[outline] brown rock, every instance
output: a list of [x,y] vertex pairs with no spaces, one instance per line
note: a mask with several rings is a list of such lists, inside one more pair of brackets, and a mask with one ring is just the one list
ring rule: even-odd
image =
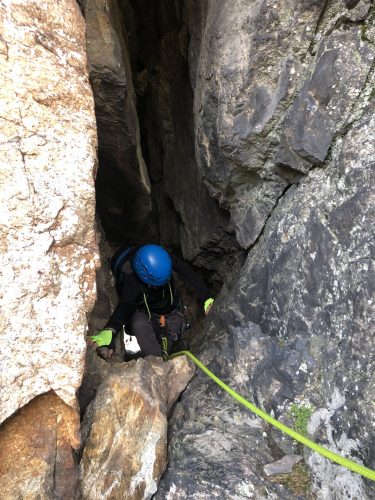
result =
[[78,469],[74,462],[73,450],[79,447],[78,431],[79,427],[79,416],[76,411],[69,407],[53,392],[49,392],[34,399],[4,423],[0,429],[0,473],[1,491],[0,496],[2,500],[12,500],[18,498],[25,500],[38,499],[72,499],[76,498],[78,483]]
[[167,413],[191,378],[194,371],[184,356],[165,363],[161,358],[148,357],[113,368],[113,373],[105,379],[99,388],[94,402],[90,405],[83,422],[83,436],[87,436],[81,464],[81,475],[83,498],[89,500],[106,498],[117,499],[149,499],[156,491],[158,482],[166,466],[167,446]]

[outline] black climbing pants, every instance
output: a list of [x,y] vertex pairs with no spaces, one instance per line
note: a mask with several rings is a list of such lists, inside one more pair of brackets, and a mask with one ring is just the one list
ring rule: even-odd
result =
[[176,309],[170,313],[165,315],[165,327],[160,327],[160,315],[152,314],[150,319],[148,315],[142,311],[136,311],[131,320],[131,328],[132,334],[136,337],[143,356],[152,355],[162,357],[161,343],[162,333],[167,337],[168,343],[168,354],[172,352],[174,344],[180,339],[185,328],[185,318],[183,314],[180,310]]

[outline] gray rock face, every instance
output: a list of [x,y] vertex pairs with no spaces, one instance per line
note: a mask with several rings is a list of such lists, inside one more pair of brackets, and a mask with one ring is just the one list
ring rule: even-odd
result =
[[350,114],[350,109],[365,82],[373,58],[371,46],[362,43],[360,27],[350,25],[349,19],[357,22],[365,18],[369,8],[369,2],[362,2],[349,13],[342,4],[319,1],[300,2],[296,0],[277,2],[264,1],[250,4],[245,0],[233,2],[205,2],[201,10],[196,8],[195,2],[187,2],[186,15],[188,25],[193,31],[189,60],[194,96],[194,114],[198,168],[212,195],[218,198],[222,206],[229,208],[238,242],[246,249],[256,241],[277,201],[299,172],[306,172],[312,165],[324,160],[334,134],[338,132]]
[[[374,259],[375,199],[373,191],[375,158],[374,127],[374,6],[367,2],[253,2],[205,2],[198,10],[188,1],[186,14],[192,31],[190,62],[194,95],[197,162],[211,192],[229,207],[239,243],[251,249],[236,285],[227,287],[215,303],[206,328],[200,356],[225,382],[288,425],[294,425],[290,415],[291,402],[314,407],[308,426],[311,437],[331,449],[375,470],[374,404]],[[276,460],[301,449],[227,399],[204,375],[199,375],[186,392],[172,419],[169,467],[162,480],[158,498],[178,498],[185,490],[190,498],[214,497],[229,498],[260,498],[267,493],[292,498],[291,493],[269,484],[262,470],[269,456]],[[374,498],[374,483],[331,463],[304,448],[303,455],[312,472],[312,489],[318,498]],[[186,471],[193,469],[197,480],[192,483]]]
[[343,125],[349,118],[354,104],[365,83],[369,69],[373,60],[373,49],[367,44],[361,43],[361,30],[357,27],[350,30],[332,34],[326,41],[322,40],[314,65],[314,70],[310,78],[306,80],[298,96],[286,116],[279,149],[275,157],[276,163],[287,166],[295,170],[305,173],[314,165],[321,164],[326,158],[334,135],[338,133]]
[[[203,498],[272,498],[276,499],[298,498],[284,488],[267,480],[261,466],[275,460],[273,456],[276,446],[272,441],[271,433],[263,422],[238,404],[214,384],[206,375],[199,373],[185,392],[181,402],[174,413],[170,430],[169,455],[169,466],[159,485],[157,499],[186,497],[194,499]],[[231,328],[227,336],[222,329],[219,336],[212,340],[202,356],[202,361],[225,382],[253,403],[258,404],[261,397],[261,390],[256,395],[253,388],[259,386],[266,387],[264,395],[266,399],[275,389],[281,392],[290,390],[290,376],[285,370],[293,371],[287,361],[278,359],[280,352],[276,340],[263,335],[258,326],[249,322],[245,327]],[[264,365],[276,360],[278,365],[272,369],[266,386],[261,382],[267,378],[269,367]],[[303,386],[304,375],[301,371],[300,377],[296,377],[296,386]],[[280,448],[277,453],[279,459],[283,454]],[[288,442],[285,438],[284,447]]]
[[[297,186],[293,186],[284,197],[273,214],[259,242],[250,253],[238,283],[226,298],[218,301],[203,351],[203,358],[209,361],[215,372],[244,394],[250,394],[258,404],[282,419],[288,417],[288,407],[292,401],[308,402],[316,408],[309,429],[313,437],[330,448],[374,468],[373,444],[375,437],[371,423],[374,417],[373,399],[374,347],[374,248],[373,244],[375,199],[371,187],[374,181],[374,105],[370,104],[344,138],[334,147],[332,163],[324,169],[316,169]],[[220,410],[217,424],[217,406],[209,400],[214,389],[204,377],[200,377],[183,400],[182,407],[174,418],[175,439],[170,446],[171,466],[160,492],[172,492],[175,484],[181,489],[190,488],[183,477],[182,459],[192,460],[192,448],[198,448],[203,434],[217,432],[222,427]],[[305,450],[305,457],[312,469],[314,484],[319,498],[347,497],[372,498],[374,494],[374,483],[367,483],[358,475],[348,472]],[[251,456],[255,462],[250,469],[255,472],[264,459],[261,454],[270,444],[286,451],[279,433],[270,432],[267,444],[258,440],[257,449],[247,450],[246,458],[235,456],[236,468]],[[249,326],[235,330],[229,326],[250,320],[260,325],[265,336],[261,336]],[[234,477],[222,479],[224,491],[229,497],[236,494]],[[216,464],[213,460],[201,468],[200,477],[210,478]],[[203,423],[194,419],[202,410],[207,417]],[[248,432],[243,422],[237,432],[245,436]],[[233,453],[228,454],[227,470],[231,470]],[[197,401],[207,401],[204,411],[199,405]],[[233,426],[225,431],[231,436]],[[187,407],[190,413],[182,414]],[[198,460],[204,460],[203,452]]]
[[286,455],[279,460],[270,464],[265,465],[264,468],[265,471],[268,476],[276,474],[285,473],[291,473],[294,465],[303,459],[301,455]]

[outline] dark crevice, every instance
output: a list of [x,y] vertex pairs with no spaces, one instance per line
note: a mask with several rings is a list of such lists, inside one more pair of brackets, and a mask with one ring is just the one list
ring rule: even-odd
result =
[[[193,96],[188,65],[189,32],[183,18],[184,1],[160,0],[150,3],[143,0],[120,0],[110,3],[109,21],[115,34],[112,38],[113,48],[106,54],[95,44],[102,34],[95,31],[98,14],[92,13],[95,2],[86,2],[86,17],[88,21],[88,46],[91,57],[90,79],[94,90],[99,142],[99,166],[96,184],[97,190],[97,208],[106,237],[112,245],[139,244],[153,241],[178,252],[198,266],[207,270],[207,277],[220,288],[232,265],[233,255],[241,253],[230,220],[229,212],[210,195],[195,160],[195,136],[193,112]],[[143,165],[147,169],[148,181],[141,172]],[[117,58],[113,63],[113,53]]]
[[316,24],[315,30],[311,40],[310,46],[308,50],[308,51],[311,55],[315,55],[316,51],[315,44],[316,46],[316,37],[322,24],[328,6],[331,0],[326,0],[322,8],[322,10]]
[[[256,246],[261,239],[267,227],[267,224],[270,219],[277,208],[280,202],[284,197],[291,187],[297,185],[298,181],[297,182],[289,183],[284,189],[281,194],[277,199],[275,202],[274,206],[268,215],[264,222],[262,229],[259,233],[256,239],[248,249],[249,254],[250,253],[252,249]],[[296,178],[300,179],[303,175],[296,175]]]

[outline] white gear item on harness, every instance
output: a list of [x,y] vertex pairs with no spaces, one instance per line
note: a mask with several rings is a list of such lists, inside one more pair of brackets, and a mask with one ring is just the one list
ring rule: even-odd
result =
[[127,354],[138,354],[141,350],[135,336],[132,336],[126,333],[125,329],[123,329],[124,341],[125,350]]

